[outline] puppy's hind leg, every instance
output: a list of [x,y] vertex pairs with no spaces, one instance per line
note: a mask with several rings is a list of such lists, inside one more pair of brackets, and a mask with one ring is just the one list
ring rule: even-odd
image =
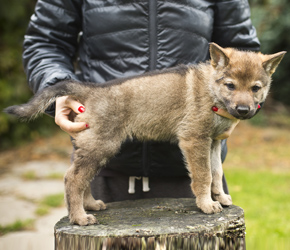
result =
[[96,224],[97,222],[96,218],[92,215],[87,215],[84,209],[83,204],[84,191],[88,188],[91,179],[94,175],[95,172],[93,166],[90,167],[74,163],[68,170],[66,174],[64,179],[65,183],[65,198],[68,211],[69,215],[70,222],[74,224],[83,225]]
[[98,144],[97,151],[95,146],[90,148],[84,143],[80,143],[76,146],[79,148],[75,151],[74,163],[67,172],[65,178],[65,184],[66,200],[69,214],[70,222],[75,224],[82,225],[96,224],[97,222],[95,216],[91,215],[87,215],[84,209],[85,204],[87,209],[105,208],[104,204],[100,201],[93,202],[93,197],[90,195],[88,195],[89,184],[95,175],[101,168],[105,164],[106,160],[115,154],[118,150],[121,144],[121,142],[112,143],[112,141],[100,142],[93,140],[96,146]]
[[106,206],[104,202],[100,200],[95,200],[92,195],[91,193],[91,189],[90,185],[89,185],[84,193],[83,203],[84,205],[84,209],[87,210],[96,210],[94,211],[102,210],[106,209]]

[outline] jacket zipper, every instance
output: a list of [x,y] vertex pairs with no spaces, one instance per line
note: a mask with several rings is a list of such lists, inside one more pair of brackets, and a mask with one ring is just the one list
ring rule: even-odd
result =
[[[149,71],[151,71],[156,70],[157,62],[157,0],[149,0],[149,16],[148,14],[149,20],[148,32],[149,36]],[[143,171],[145,176],[149,176],[149,163],[150,165],[149,157],[149,153],[150,143],[148,142],[144,142],[143,145],[143,160]]]
[[149,69],[150,71],[155,70],[156,70],[157,60],[157,0],[149,0]]

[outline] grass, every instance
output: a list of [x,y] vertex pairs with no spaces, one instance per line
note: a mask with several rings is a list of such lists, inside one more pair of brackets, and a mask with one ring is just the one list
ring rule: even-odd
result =
[[26,172],[22,174],[22,179],[27,180],[31,180],[29,181],[35,180],[37,179],[37,175],[36,175],[35,171],[26,171]]
[[54,173],[51,173],[45,177],[48,179],[61,180],[63,180],[64,174],[63,173],[53,172]]
[[35,211],[35,214],[39,216],[43,216],[49,214],[50,210],[50,208],[48,206],[44,205],[40,204],[42,205],[39,205]]
[[21,176],[23,180],[31,181],[35,180],[44,179],[58,180],[62,180],[64,174],[62,173],[54,172],[47,174],[49,175],[43,176],[38,176],[36,172],[32,170],[27,170],[29,171],[24,172]]
[[47,215],[50,211],[51,208],[62,207],[60,206],[64,205],[64,194],[62,193],[59,194],[49,195],[43,198],[39,204],[39,205],[35,212],[37,215],[42,216]]
[[55,208],[58,207],[62,206],[64,203],[64,194],[62,193],[59,194],[49,195],[44,198],[41,203],[44,205],[48,205],[47,206]]
[[34,220],[30,219],[26,220],[18,220],[11,224],[4,226],[0,225],[0,236],[1,236],[8,233],[13,232],[19,231],[32,229],[34,224]]
[[290,217],[290,173],[274,173],[262,171],[242,170],[235,170],[226,170],[225,173],[233,200],[234,204],[244,208],[245,214],[247,233],[246,240],[248,249],[279,250],[285,249],[290,249],[290,223],[289,225]]
[[286,250],[290,249],[290,150],[290,130],[283,128],[265,127],[263,128],[254,126],[249,123],[242,121],[228,141],[228,153],[227,158],[224,164],[224,170],[234,204],[243,208],[245,212],[246,226],[246,239],[247,249],[264,250]]

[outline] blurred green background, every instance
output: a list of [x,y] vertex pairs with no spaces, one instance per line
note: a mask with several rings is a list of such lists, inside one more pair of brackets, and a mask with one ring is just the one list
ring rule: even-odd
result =
[[[27,84],[22,64],[22,45],[26,29],[31,15],[32,15],[36,1],[34,0],[9,0],[9,1],[0,1],[0,110],[2,111],[5,107],[26,102],[33,95]],[[9,147],[21,144],[28,140],[35,139],[42,136],[51,134],[56,128],[53,119],[46,116],[28,124],[26,123],[20,123],[16,120],[1,112],[0,115],[0,150],[6,149]]]
[[[270,54],[282,51],[288,51],[274,76],[270,95],[263,110],[250,122],[237,128],[233,135],[229,140],[229,152],[225,165],[225,171],[234,203],[244,208],[245,212],[247,231],[247,249],[290,249],[290,168],[289,154],[290,150],[290,118],[289,114],[290,98],[290,86],[289,82],[290,76],[290,2],[286,0],[250,0],[253,24],[255,25],[261,44],[261,52]],[[30,17],[34,10],[35,0],[11,0],[0,2],[0,110],[8,106],[25,102],[33,95],[27,85],[23,70],[21,57],[23,37]],[[59,130],[52,118],[46,116],[30,123],[21,123],[1,112],[0,117],[0,152],[23,145],[30,141],[51,135]]]

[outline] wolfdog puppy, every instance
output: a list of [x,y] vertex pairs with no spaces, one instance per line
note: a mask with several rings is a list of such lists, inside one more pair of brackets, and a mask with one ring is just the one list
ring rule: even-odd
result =
[[222,173],[220,139],[227,138],[239,120],[252,118],[265,100],[270,87],[271,77],[286,52],[282,52],[271,55],[264,55],[260,53],[244,52],[229,48],[222,48],[213,42],[210,46],[211,61],[189,66],[179,66],[174,68],[148,73],[135,77],[110,81],[103,85],[70,81],[64,81],[43,90],[37,94],[26,104],[8,107],[5,111],[24,119],[33,118],[42,113],[60,96],[70,96],[84,104],[86,111],[76,116],[75,121],[84,121],[89,124],[90,128],[73,135],[76,148],[74,155],[74,162],[65,175],[65,197],[71,223],[82,225],[95,224],[98,220],[92,215],[86,214],[85,210],[96,210],[105,209],[105,204],[99,200],[95,201],[91,194],[89,184],[93,177],[119,150],[121,145],[125,140],[135,138],[142,141],[146,140],[167,141],[178,144],[183,154],[192,181],[191,188],[196,197],[197,206],[205,213],[210,214],[222,211],[222,205],[227,206],[233,204],[230,195],[225,194],[222,187]]

